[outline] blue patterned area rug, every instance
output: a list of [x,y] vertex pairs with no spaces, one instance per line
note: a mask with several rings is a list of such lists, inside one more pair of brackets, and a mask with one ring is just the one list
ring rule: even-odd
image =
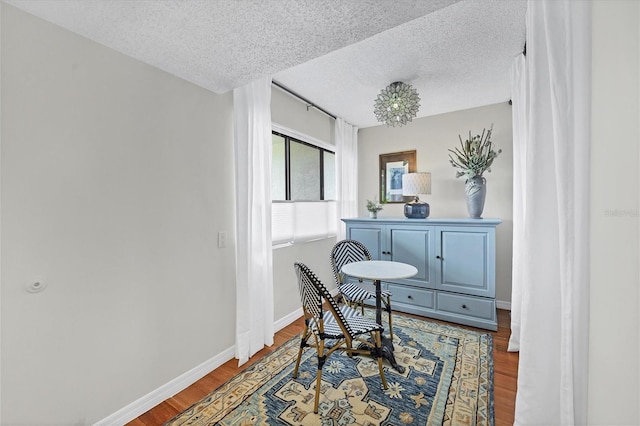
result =
[[402,375],[385,363],[385,372],[389,389],[383,390],[374,358],[363,356],[348,357],[340,351],[329,356],[323,370],[319,414],[313,413],[317,359],[315,349],[306,348],[297,380],[292,377],[300,339],[293,339],[242,372],[187,410],[166,423],[167,426],[224,425],[246,426],[253,425],[356,425],[364,426],[383,425],[494,425],[492,335],[440,324],[395,314],[394,319],[394,341],[396,361],[406,368]]

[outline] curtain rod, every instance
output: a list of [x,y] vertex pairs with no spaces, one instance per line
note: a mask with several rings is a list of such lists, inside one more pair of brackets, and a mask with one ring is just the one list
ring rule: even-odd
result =
[[305,102],[308,111],[311,106],[316,109],[334,119],[338,118],[337,117],[311,102],[302,96],[291,90],[285,86],[278,82],[272,79],[272,84],[288,93],[293,96]]

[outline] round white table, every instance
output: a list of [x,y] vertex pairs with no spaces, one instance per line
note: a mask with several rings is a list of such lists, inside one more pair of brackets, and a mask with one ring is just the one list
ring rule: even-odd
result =
[[417,268],[409,264],[393,261],[369,260],[371,261],[361,261],[348,263],[343,266],[341,270],[345,274],[359,278],[375,280],[389,280],[407,278],[411,277],[417,274]]
[[[417,274],[417,268],[411,265],[399,262],[391,261],[386,261],[372,260],[347,263],[341,268],[341,272],[350,276],[362,279],[368,279],[373,281],[376,289],[376,322],[381,325],[381,313],[382,309],[381,302],[381,281],[408,278]],[[392,366],[402,374],[404,371],[404,367],[398,365],[393,354],[393,345],[390,339],[382,336],[382,348],[383,356],[388,359]]]

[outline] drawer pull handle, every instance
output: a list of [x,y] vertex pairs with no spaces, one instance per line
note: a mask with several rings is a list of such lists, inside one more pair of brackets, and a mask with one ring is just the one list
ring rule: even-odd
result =
[[463,309],[467,309],[467,308],[466,304],[463,304],[462,307]]
[[410,295],[406,296],[409,298],[407,299],[412,299],[414,298]]
[[436,258],[437,259],[443,260],[443,258],[439,255],[437,255]]

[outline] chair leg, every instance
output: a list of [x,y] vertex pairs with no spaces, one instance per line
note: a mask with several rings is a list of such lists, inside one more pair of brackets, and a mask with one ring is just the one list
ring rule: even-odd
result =
[[318,367],[316,381],[316,387],[314,405],[314,413],[316,414],[318,413],[319,399],[321,386],[322,370],[324,364],[327,356],[324,356],[324,341],[321,339],[319,343],[318,352]]
[[345,338],[345,343],[347,350],[346,348],[346,353],[349,358],[353,358],[353,342],[352,340],[347,338],[346,340]]
[[305,347],[308,346],[307,341],[308,338],[310,334],[309,333],[308,325],[305,325],[305,330],[303,331],[298,354],[296,363],[293,374],[293,378],[297,378],[299,368],[301,360],[301,357]]
[[316,414],[318,413],[319,399],[320,394],[321,380],[322,372],[321,368],[318,368],[316,382],[316,388],[314,406],[314,413]]
[[342,298],[344,305],[345,305],[349,307],[353,307],[354,303],[349,299],[343,295],[342,294]]
[[377,359],[379,370],[380,375],[384,390],[388,388],[386,378],[384,374],[383,367],[382,355],[381,342],[381,332],[375,332],[376,351],[377,355]]

